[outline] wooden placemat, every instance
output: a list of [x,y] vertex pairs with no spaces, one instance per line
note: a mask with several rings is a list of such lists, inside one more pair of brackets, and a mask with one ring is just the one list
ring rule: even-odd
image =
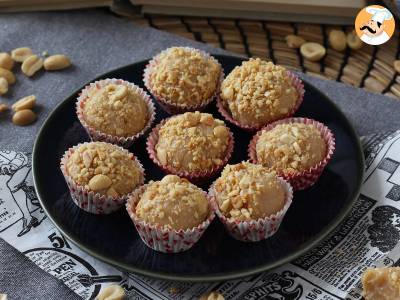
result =
[[[328,41],[328,34],[331,29],[340,29],[350,33],[354,28],[350,26],[339,26],[310,24],[227,19],[215,18],[177,17],[150,15],[138,15],[131,18],[135,23],[163,30],[218,47],[249,57],[258,57],[271,60],[275,63],[319,77],[334,80],[400,99],[400,74],[395,71],[393,65],[394,60],[400,59],[400,33],[397,29],[390,41],[381,46],[364,45],[360,50],[352,50],[348,48],[342,52],[338,52],[330,47]],[[284,37],[289,34],[298,34],[310,42],[319,42],[327,48],[327,55],[319,62],[311,62],[302,58],[298,49],[288,48]]]

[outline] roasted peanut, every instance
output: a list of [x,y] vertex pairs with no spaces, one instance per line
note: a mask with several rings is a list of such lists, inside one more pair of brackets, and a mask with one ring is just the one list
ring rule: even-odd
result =
[[6,69],[0,67],[0,77],[4,77],[7,81],[9,85],[14,84],[16,80],[15,75],[10,71]]
[[25,97],[24,97],[19,100],[12,105],[11,107],[14,111],[18,111],[26,109],[31,109],[35,106],[36,102],[36,96],[32,95],[30,95]]
[[0,67],[1,67],[5,69],[11,70],[13,68],[14,64],[14,62],[9,53],[3,52],[4,53],[0,53]]
[[223,295],[218,292],[214,291],[213,291],[209,293],[201,296],[199,300],[223,300],[225,299]]
[[2,95],[6,93],[7,93],[8,89],[8,82],[4,77],[0,77],[0,95]]
[[98,174],[91,178],[88,185],[89,185],[89,188],[94,191],[100,191],[106,189],[110,187],[112,183],[111,179],[106,175],[100,174]]
[[13,50],[12,49],[11,55],[13,60],[17,62],[24,62],[25,59],[32,55],[33,55],[33,53],[31,49],[27,47],[20,47],[22,48],[17,48]]
[[125,298],[125,292],[123,288],[121,286],[117,285],[111,285],[106,287],[97,295],[96,300],[121,300]]
[[397,73],[400,73],[400,60],[395,60],[393,64],[394,68]]
[[43,60],[36,55],[32,55],[27,58],[26,58],[22,64],[21,69],[23,73],[29,77],[33,76],[34,74],[42,68],[43,64]]
[[32,123],[36,120],[36,115],[32,110],[28,109],[24,109],[24,110],[17,111],[13,116],[12,118],[12,122],[16,125],[20,126],[24,126],[28,125]]
[[351,49],[356,50],[360,49],[362,48],[364,44],[361,40],[355,33],[354,31],[347,34],[347,44]]
[[2,113],[8,110],[9,109],[7,105],[6,104],[2,104],[1,102],[0,107],[0,113]]
[[313,61],[318,61],[322,59],[325,55],[326,53],[326,49],[320,44],[312,42],[307,42],[300,47],[300,52],[303,57],[308,60]]
[[296,35],[294,35],[290,34],[292,35],[287,35],[285,38],[287,45],[291,48],[300,48],[306,41],[303,37]]
[[70,60],[67,56],[63,55],[59,54],[61,55],[54,55],[47,57],[44,61],[44,67],[46,71],[60,70],[69,67],[71,64]]
[[329,34],[329,43],[332,48],[337,51],[344,51],[346,48],[346,37],[345,33],[341,30],[331,30]]

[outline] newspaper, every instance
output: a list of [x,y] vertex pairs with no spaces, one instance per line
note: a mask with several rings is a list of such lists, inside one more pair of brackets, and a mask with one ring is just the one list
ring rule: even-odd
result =
[[360,196],[349,214],[340,226],[315,248],[305,255],[292,262],[272,271],[234,281],[215,283],[187,283],[162,281],[121,271],[86,254],[65,238],[46,217],[39,203],[33,188],[29,155],[20,152],[8,151],[0,151],[0,237],[23,253],[41,268],[62,281],[70,288],[84,299],[94,299],[102,287],[114,283],[119,283],[126,291],[128,299],[196,299],[207,291],[216,290],[222,293],[226,299],[308,299],[312,300],[349,299],[361,299],[361,290],[360,277],[365,268],[375,265],[400,265],[400,247],[398,243],[400,237],[400,131],[373,136],[363,140],[366,158],[366,173]]

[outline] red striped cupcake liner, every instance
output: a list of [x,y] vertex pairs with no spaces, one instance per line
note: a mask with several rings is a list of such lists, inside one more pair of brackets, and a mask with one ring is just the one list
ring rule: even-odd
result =
[[163,120],[156,126],[152,130],[149,135],[147,139],[146,146],[147,151],[151,160],[164,172],[168,174],[173,174],[187,179],[191,182],[195,184],[201,184],[217,176],[219,172],[223,169],[228,162],[232,155],[234,146],[234,138],[232,133],[226,125],[229,133],[229,139],[226,154],[220,164],[216,165],[210,170],[205,170],[193,172],[184,171],[176,169],[172,166],[167,165],[163,165],[159,160],[157,156],[155,148],[158,142],[158,133],[160,129],[166,122],[169,118]]
[[335,149],[335,138],[330,129],[323,124],[312,119],[304,118],[288,118],[286,119],[280,120],[268,125],[258,132],[252,139],[249,145],[248,150],[249,159],[253,163],[258,163],[256,151],[256,144],[263,131],[270,130],[279,124],[298,123],[309,124],[315,126],[320,132],[327,146],[327,152],[325,158],[317,164],[307,170],[290,174],[285,174],[282,172],[277,172],[279,176],[284,178],[289,181],[295,191],[302,190],[312,186],[317,182],[325,167],[331,159]]
[[219,93],[221,84],[224,78],[224,74],[223,69],[221,65],[214,57],[207,53],[201,50],[189,47],[181,47],[187,50],[199,52],[204,58],[209,58],[220,66],[221,72],[219,80],[217,86],[213,95],[209,98],[203,101],[200,104],[180,106],[170,103],[167,99],[160,96],[152,89],[152,85],[150,77],[151,74],[158,62],[159,55],[169,50],[171,48],[167,48],[151,59],[144,69],[143,78],[144,85],[158,103],[163,109],[165,111],[171,115],[187,112],[202,111],[216,98]]
[[[304,85],[301,79],[293,73],[287,70],[288,75],[292,80],[292,84],[296,89],[298,94],[298,98],[296,103],[294,107],[287,114],[280,117],[278,119],[272,120],[268,123],[271,123],[277,120],[287,118],[293,116],[299,108],[303,101],[304,97],[305,90],[304,89]],[[257,131],[267,124],[253,126],[249,125],[245,125],[240,123],[234,119],[229,111],[225,106],[219,95],[217,98],[217,108],[219,112],[224,118],[226,120],[232,124],[246,131],[251,133]]]
[[[76,150],[80,146],[91,143],[81,143],[69,149],[63,154],[60,164],[60,168],[68,186],[73,202],[80,208],[87,212],[94,214],[109,214],[118,210],[124,205],[128,197],[128,195],[120,197],[112,197],[91,191],[76,183],[73,178],[69,176],[67,169],[67,161]],[[136,164],[141,171],[142,177],[138,187],[144,183],[145,172],[143,167],[139,160],[131,153],[121,147],[113,145],[127,154]]]
[[[197,242],[214,219],[215,215],[210,202],[210,212],[206,220],[197,226],[191,229],[181,230],[175,230],[166,228],[158,225],[150,224],[140,219],[136,214],[136,206],[138,203],[148,184],[146,184],[135,190],[129,197],[126,203],[126,209],[134,224],[143,242],[150,248],[157,251],[167,253],[176,253],[185,251],[189,249]],[[208,195],[204,192],[208,199]]]
[[[132,83],[119,79],[105,79],[98,81],[94,82],[86,86],[81,92],[78,98],[76,106],[76,110],[77,116],[80,122],[90,137],[92,141],[101,141],[119,145],[125,148],[129,148],[138,138],[146,133],[150,129],[155,118],[155,108],[153,103],[150,97],[144,90]],[[141,131],[134,135],[126,137],[115,136],[102,132],[91,126],[85,121],[83,114],[83,109],[86,102],[88,98],[88,92],[92,89],[99,89],[109,84],[124,85],[128,87],[138,93],[145,102],[147,106],[149,114],[149,119],[145,127]]]
[[238,240],[246,242],[254,242],[262,240],[272,236],[277,232],[284,217],[292,202],[293,196],[293,191],[291,185],[284,179],[278,176],[278,179],[285,190],[286,197],[284,206],[280,211],[268,217],[255,220],[248,221],[232,220],[227,218],[220,210],[216,198],[216,192],[214,188],[214,184],[212,184],[209,190],[209,194],[213,210],[214,208],[216,214],[223,224],[225,228],[231,236]]

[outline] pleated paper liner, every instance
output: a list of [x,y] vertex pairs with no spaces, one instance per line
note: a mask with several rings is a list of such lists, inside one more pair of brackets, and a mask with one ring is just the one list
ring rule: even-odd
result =
[[315,126],[320,132],[327,146],[327,150],[325,158],[317,164],[307,170],[290,174],[285,174],[282,172],[277,172],[279,176],[284,178],[289,181],[295,191],[305,189],[315,184],[318,180],[333,154],[335,149],[335,139],[333,133],[323,124],[314,120],[306,118],[288,118],[286,119],[280,120],[268,125],[262,129],[254,136],[249,145],[248,152],[250,161],[254,163],[258,163],[256,151],[256,144],[263,131],[270,130],[279,124],[301,123]]
[[216,192],[214,188],[214,184],[212,184],[209,190],[209,195],[213,204],[212,206],[215,210],[216,214],[223,224],[225,228],[231,236],[238,240],[246,242],[254,242],[263,240],[275,234],[279,228],[284,217],[292,202],[293,196],[293,191],[291,186],[287,181],[280,177],[277,177],[285,191],[286,199],[283,208],[278,212],[268,217],[255,220],[248,221],[232,220],[226,217],[220,210],[216,198]]
[[[209,205],[210,210],[207,219],[197,226],[191,229],[181,230],[176,230],[153,224],[150,224],[140,219],[136,214],[136,206],[145,190],[148,185],[146,184],[135,190],[130,196],[126,204],[126,209],[134,224],[143,242],[152,249],[160,252],[169,253],[175,253],[185,251],[191,248],[201,237],[207,228],[211,223],[215,216],[213,209],[211,207],[211,202]],[[204,192],[208,199],[209,199],[206,193]]]
[[213,168],[209,170],[196,171],[192,172],[184,171],[176,169],[172,166],[167,165],[163,165],[158,158],[155,148],[158,142],[159,137],[158,133],[161,127],[165,124],[168,119],[163,119],[157,126],[153,128],[148,137],[146,145],[147,147],[147,151],[151,160],[161,169],[168,174],[173,174],[187,179],[195,184],[201,184],[214,177],[221,171],[228,162],[232,155],[234,146],[234,138],[232,133],[227,126],[229,134],[229,138],[228,145],[226,150],[226,154],[220,159],[222,160],[220,164],[213,166]]
[[[90,84],[83,89],[79,95],[76,107],[76,112],[79,120],[82,125],[85,129],[88,134],[93,141],[102,141],[110,143],[119,145],[125,148],[129,148],[138,138],[146,133],[150,129],[155,118],[155,110],[154,105],[150,97],[144,90],[130,82],[119,79],[104,79]],[[131,136],[124,137],[116,136],[111,135],[103,132],[89,125],[85,120],[83,113],[83,109],[88,98],[88,92],[92,89],[99,89],[108,85],[109,84],[124,85],[138,93],[145,102],[147,106],[149,117],[147,123],[143,129],[139,132]]]
[[186,112],[203,111],[218,96],[221,84],[224,78],[224,74],[223,69],[219,62],[213,57],[207,53],[201,50],[189,47],[181,47],[191,51],[195,51],[200,53],[203,57],[208,58],[219,65],[221,71],[216,88],[212,96],[207,99],[204,99],[201,103],[189,105],[190,104],[183,105],[179,105],[172,103],[167,99],[160,96],[153,90],[151,81],[150,76],[154,68],[157,64],[159,55],[169,50],[170,48],[164,50],[149,61],[144,70],[143,76],[143,80],[144,84],[148,91],[152,94],[154,98],[159,104],[163,109],[163,110],[172,115]]
[[[73,178],[69,176],[67,169],[67,162],[73,153],[81,146],[89,143],[81,143],[68,149],[64,154],[61,160],[60,168],[68,186],[73,202],[80,208],[87,212],[94,214],[109,214],[114,212],[121,208],[125,203],[129,195],[125,195],[120,197],[112,197],[91,191],[76,183]],[[141,173],[141,179],[136,188],[144,183],[145,172],[143,167],[139,160],[131,153],[121,147],[114,145],[128,155],[135,162]]]
[[[298,96],[296,103],[293,107],[287,114],[283,115],[277,119],[272,120],[268,123],[271,123],[279,119],[287,118],[293,116],[299,108],[303,101],[304,97],[305,90],[304,89],[304,85],[300,78],[293,73],[288,71],[288,76],[291,78],[293,86],[296,88]],[[218,95],[217,102],[217,107],[219,112],[223,117],[226,120],[232,124],[248,132],[255,132],[267,124],[257,125],[249,125],[241,124],[239,121],[235,120],[229,111],[225,106],[222,99]]]

